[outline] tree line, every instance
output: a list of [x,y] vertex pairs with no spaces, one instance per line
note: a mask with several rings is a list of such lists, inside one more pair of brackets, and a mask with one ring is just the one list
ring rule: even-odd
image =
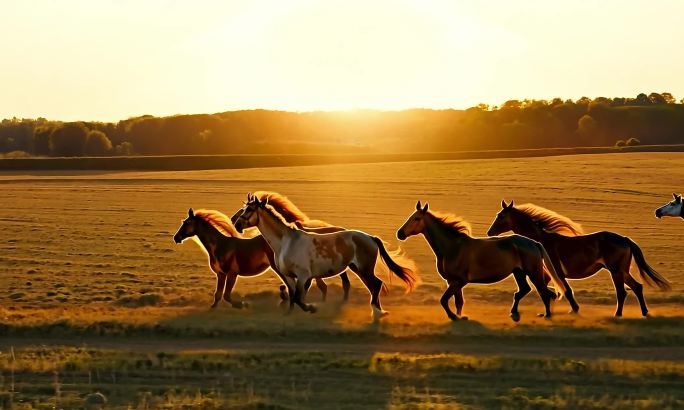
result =
[[444,151],[599,146],[612,146],[618,141],[637,141],[643,144],[667,144],[684,143],[684,98],[678,102],[669,92],[638,94],[635,98],[581,98],[577,100],[509,100],[499,106],[478,105],[464,110],[411,109],[402,111],[296,112],[261,110],[234,111],[212,114],[180,115],[161,117],[146,115],[114,122],[63,122],[44,119],[5,119],[0,124],[0,152],[8,156],[82,156],[220,154],[244,154]]

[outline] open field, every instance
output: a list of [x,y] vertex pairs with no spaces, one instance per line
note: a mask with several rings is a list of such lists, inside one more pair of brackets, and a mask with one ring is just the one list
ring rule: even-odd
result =
[[[144,172],[43,171],[0,173],[0,407],[73,408],[83,405],[85,394],[100,390],[114,408],[181,408],[185,405],[209,408],[451,408],[455,407],[540,408],[681,408],[684,404],[684,264],[681,250],[684,226],[681,220],[653,218],[653,210],[670,199],[671,191],[681,191],[684,178],[684,153],[623,153],[534,158],[414,162],[198,171]],[[536,317],[543,304],[533,292],[521,304],[522,322],[513,324],[507,316],[515,287],[512,278],[491,286],[470,286],[465,289],[467,322],[449,323],[437,301],[445,287],[435,271],[433,256],[423,238],[411,238],[400,246],[418,263],[423,283],[407,296],[396,278],[382,304],[392,313],[379,324],[371,323],[367,292],[353,276],[351,302],[342,305],[338,279],[330,279],[329,299],[314,316],[299,311],[284,317],[277,301],[277,279],[271,273],[239,281],[235,291],[251,304],[248,309],[236,310],[224,305],[209,313],[214,281],[203,252],[191,241],[176,246],[171,239],[189,207],[216,209],[231,214],[252,190],[273,190],[287,195],[311,217],[379,235],[397,247],[395,233],[419,199],[429,201],[431,209],[455,212],[471,222],[476,235],[484,235],[503,198],[545,206],[581,222],[587,231],[609,229],[632,237],[643,249],[647,260],[674,283],[672,292],[644,289],[653,318],[640,319],[635,298],[629,294],[623,320],[612,319],[615,296],[608,272],[572,284],[582,307],[580,316],[569,315],[566,301],[556,301],[551,322]],[[321,294],[313,287],[308,298],[316,302]]]

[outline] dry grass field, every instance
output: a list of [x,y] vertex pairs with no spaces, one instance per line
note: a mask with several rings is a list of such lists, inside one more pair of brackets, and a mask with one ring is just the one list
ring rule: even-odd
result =
[[[108,408],[492,408],[684,408],[684,221],[673,219],[656,220],[652,212],[684,187],[684,153],[624,153],[536,158],[362,164],[176,172],[3,172],[0,180],[0,408],[99,408],[94,392],[105,394]],[[400,246],[419,265],[422,284],[407,296],[396,278],[382,304],[391,314],[378,324],[371,323],[367,291],[353,276],[351,302],[342,305],[339,279],[330,279],[330,296],[314,316],[298,311],[284,317],[277,298],[278,279],[271,273],[237,282],[236,292],[251,304],[241,311],[223,304],[209,312],[214,282],[203,252],[191,240],[176,246],[171,239],[189,207],[216,209],[232,215],[249,191],[271,190],[285,194],[311,217],[378,235],[397,247],[395,232],[413,210],[416,199],[428,200],[432,209],[453,212],[472,222],[475,235],[484,235],[504,199],[543,205],[582,223],[586,231],[611,230],[631,237],[641,246],[649,263],[673,282],[673,291],[644,290],[653,317],[641,319],[635,298],[629,293],[623,319],[613,319],[615,294],[607,271],[572,284],[582,308],[580,316],[569,315],[566,301],[556,301],[551,322],[536,317],[543,304],[533,292],[521,304],[522,321],[514,323],[507,317],[515,286],[512,278],[490,286],[471,285],[465,289],[467,322],[449,323],[437,301],[445,288],[434,267],[434,258],[423,238],[411,238]],[[318,302],[321,294],[313,287],[308,300]]]

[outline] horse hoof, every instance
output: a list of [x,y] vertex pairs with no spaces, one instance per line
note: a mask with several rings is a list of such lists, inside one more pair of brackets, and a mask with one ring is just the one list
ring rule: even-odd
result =
[[520,314],[518,313],[511,313],[511,319],[515,322],[519,322],[520,318]]
[[460,318],[461,320],[465,320],[466,321],[470,319],[466,316],[461,316]]
[[551,315],[543,315],[542,317],[546,320],[550,320],[551,319]]
[[575,315],[579,315],[579,310],[575,310],[573,309],[571,310],[567,313]]
[[310,304],[307,309],[309,313],[311,313],[312,314],[317,312],[317,307],[315,306],[316,305]]
[[543,313],[539,313],[538,312],[537,317],[544,317],[547,316]]

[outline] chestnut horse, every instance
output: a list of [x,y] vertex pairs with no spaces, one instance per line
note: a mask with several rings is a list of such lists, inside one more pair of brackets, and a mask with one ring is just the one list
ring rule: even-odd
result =
[[[260,275],[273,265],[273,252],[264,239],[260,236],[248,239],[244,239],[235,229],[228,217],[220,212],[211,210],[199,210],[195,212],[190,208],[187,217],[173,238],[175,243],[179,244],[188,238],[196,238],[208,254],[210,267],[216,275],[216,286],[214,294],[214,301],[210,308],[215,308],[222,297],[235,308],[241,308],[246,306],[245,302],[231,300],[231,293],[238,277],[251,277]],[[274,269],[277,275],[284,281],[281,275]]]
[[[345,228],[334,226],[324,221],[311,219],[295,205],[285,196],[275,192],[263,191],[258,191],[252,194],[252,195],[260,200],[268,199],[269,204],[289,223],[294,223],[300,230],[318,233],[327,233],[341,231]],[[350,288],[350,283],[347,272],[345,271],[339,275],[342,283],[344,301],[348,300]],[[315,281],[322,294],[323,301],[325,301],[327,296],[327,286],[324,280],[316,277]],[[235,224],[243,208],[239,208],[231,218],[231,222]],[[281,285],[281,298],[283,289]]]
[[414,272],[405,263],[401,265],[394,260],[400,258],[399,254],[395,252],[394,259],[387,251],[381,239],[360,231],[346,230],[329,233],[310,233],[299,229],[294,225],[287,222],[272,206],[268,205],[268,199],[260,200],[248,195],[249,199],[238,218],[235,226],[239,233],[250,227],[257,227],[275,253],[275,265],[285,278],[290,296],[290,312],[295,303],[305,311],[313,313],[317,310],[314,305],[304,303],[308,285],[312,278],[336,276],[349,267],[359,277],[371,294],[370,302],[373,318],[376,319],[387,314],[381,307],[379,295],[385,285],[375,274],[376,263],[379,255],[388,268],[405,283],[409,290],[414,286],[416,279]]
[[627,294],[625,284],[634,292],[639,302],[643,316],[647,316],[648,312],[643,293],[643,285],[633,278],[630,274],[631,263],[633,258],[643,279],[648,285],[655,285],[662,289],[669,289],[669,282],[647,263],[639,246],[629,238],[606,230],[584,235],[580,225],[565,217],[547,209],[532,204],[514,205],[513,200],[509,205],[502,201],[502,207],[488,231],[488,235],[495,235],[510,231],[529,237],[542,243],[547,250],[556,269],[567,279],[582,279],[590,277],[604,267],[610,272],[617,295],[617,308],[614,316],[622,317],[624,302]]
[[[448,287],[439,301],[451,320],[456,320],[461,317],[464,301],[462,290],[469,283],[489,284],[498,282],[513,274],[518,287],[511,310],[511,318],[516,322],[520,320],[518,309],[519,302],[531,289],[526,278],[529,277],[540,296],[545,307],[544,317],[551,318],[550,300],[557,296],[547,288],[544,278],[548,274],[553,281],[557,292],[565,292],[565,287],[556,273],[544,248],[540,243],[519,235],[490,238],[475,238],[470,235],[470,225],[459,217],[449,214],[443,214],[429,211],[428,204],[421,208],[421,204],[419,200],[415,210],[397,232],[397,238],[402,241],[413,235],[422,234],[425,238],[436,256],[438,273],[447,282]],[[455,300],[456,314],[451,311],[448,300],[453,296]]]
[[655,212],[655,216],[659,219],[663,217],[678,217],[684,219],[684,204],[682,200],[682,195],[674,193],[672,193],[674,199],[670,202],[658,208]]

